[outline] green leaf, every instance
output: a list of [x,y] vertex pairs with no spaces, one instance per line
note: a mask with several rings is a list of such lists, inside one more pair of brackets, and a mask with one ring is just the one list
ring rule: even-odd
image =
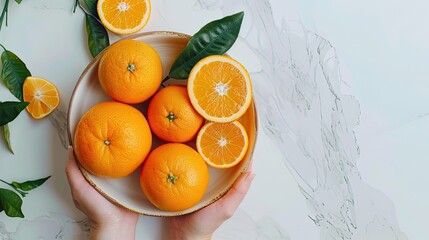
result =
[[83,0],[83,1],[87,7],[89,11],[89,13],[93,15],[94,17],[98,18],[97,5],[98,0]]
[[1,14],[0,17],[0,31],[3,24],[4,19],[6,18],[6,27],[7,25],[7,16],[8,10],[9,0],[6,0]]
[[11,183],[9,183],[1,179],[0,180],[0,181],[9,186],[19,193],[19,195],[20,193],[22,197],[25,197],[28,193],[21,190],[16,187]]
[[23,97],[22,90],[23,83],[27,76],[31,76],[30,72],[27,68],[24,62],[20,61],[22,60],[12,52],[6,49],[2,46],[4,50],[1,56],[2,66],[3,64],[1,75],[4,85],[9,89],[11,93],[21,101],[23,101]]
[[4,209],[0,201],[0,211],[1,213]]
[[22,199],[15,192],[6,189],[0,188],[0,202],[3,207],[5,212],[7,216],[12,217],[18,217],[23,218],[24,216],[21,209],[22,205]]
[[22,110],[24,110],[29,103],[27,102],[0,102],[0,126],[3,126],[8,123],[14,120],[19,114]]
[[15,3],[16,1],[19,5],[22,1],[23,0],[15,0]]
[[86,27],[88,38],[88,47],[92,57],[95,57],[104,49],[110,44],[108,34],[105,28],[104,27],[97,19],[90,15],[85,13],[86,19]]
[[9,151],[13,154],[14,154],[11,144],[10,139],[10,132],[8,124],[6,124],[0,127],[0,129],[3,131],[3,135],[8,147]]
[[13,181],[12,184],[14,187],[20,189],[24,191],[29,191],[34,189],[38,187],[44,183],[47,180],[52,176],[48,176],[48,177],[35,180],[28,181],[21,183],[20,183]]
[[244,16],[244,12],[239,12],[239,13],[210,22],[197,32],[190,40],[188,44],[178,57],[173,64],[168,77],[179,79],[186,79],[194,65],[200,60],[207,56],[219,54],[220,55],[226,53],[232,46],[238,37],[242,21]]

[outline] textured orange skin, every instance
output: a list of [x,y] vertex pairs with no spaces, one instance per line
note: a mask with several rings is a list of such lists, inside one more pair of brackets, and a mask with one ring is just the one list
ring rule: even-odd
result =
[[[190,208],[199,202],[202,198],[208,186],[210,176],[208,168],[206,164],[198,153],[193,149],[185,144],[177,143],[168,143],[158,147],[152,151],[144,162],[140,176],[140,181],[141,187],[148,200],[159,209],[167,211],[181,211]],[[169,172],[178,177],[175,183],[168,181]]]
[[[150,150],[152,143],[152,135],[148,124],[144,116],[140,111],[129,105],[117,102],[104,102],[96,105],[86,112],[79,122],[74,135],[74,149],[77,159],[85,169],[94,175],[101,177],[118,178],[126,176],[132,173],[140,166],[147,156]],[[110,142],[106,146],[106,140]]]
[[98,76],[101,86],[108,96],[118,101],[133,104],[143,102],[150,98],[157,91],[160,86],[162,78],[162,65],[161,60],[156,50],[149,45],[143,42],[135,40],[122,40],[109,47],[103,54],[100,60],[98,70]]
[[[186,142],[195,138],[205,121],[203,117],[196,112],[189,99],[186,86],[172,85],[173,86],[168,86],[160,90],[152,99],[148,108],[148,119],[152,132],[161,139],[167,142]],[[172,121],[171,121],[166,117],[172,112],[176,118]]]

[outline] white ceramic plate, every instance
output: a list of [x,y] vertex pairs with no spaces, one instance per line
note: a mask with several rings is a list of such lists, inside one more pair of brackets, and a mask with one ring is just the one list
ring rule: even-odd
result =
[[[216,169],[209,167],[210,171],[210,180],[208,188],[205,194],[200,202],[194,206],[186,210],[178,212],[171,212],[159,210],[148,201],[141,190],[139,183],[139,178],[140,168],[130,175],[126,177],[118,179],[100,178],[92,175],[80,166],[80,169],[84,176],[93,187],[105,197],[114,203],[140,214],[154,216],[174,216],[186,214],[202,208],[214,202],[226,193],[241,173],[245,170],[251,159],[253,152],[256,139],[257,130],[256,115],[254,104],[252,104],[248,111],[240,120],[240,121],[246,129],[249,136],[249,149],[245,157],[239,164],[232,168],[226,169]],[[69,106],[68,115],[68,136],[71,143],[73,143],[73,137],[77,124],[86,111],[99,102],[112,100],[104,92],[99,84],[97,72],[100,55],[91,62],[84,71],[78,81],[72,94]],[[167,75],[174,61],[189,41],[190,36],[184,34],[169,32],[149,32],[126,37],[128,38],[146,42],[156,49],[161,58],[163,66],[163,77]],[[153,133],[153,144],[152,149],[162,143]],[[134,105],[145,114],[147,103]],[[168,84],[187,84],[182,80],[169,80]]]

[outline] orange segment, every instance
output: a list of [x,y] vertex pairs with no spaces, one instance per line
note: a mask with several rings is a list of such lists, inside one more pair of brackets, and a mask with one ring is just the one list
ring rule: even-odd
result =
[[40,119],[46,116],[52,112],[59,104],[59,94],[57,88],[53,84],[46,80],[42,78],[34,77],[31,76],[26,78],[23,85],[23,100],[30,103],[26,108],[26,109],[34,119]]
[[230,122],[236,120],[244,114],[250,105],[252,98],[252,89],[250,77],[246,69],[237,61],[229,57],[221,55],[213,55],[200,60],[191,71],[188,81],[188,93],[191,101],[194,107],[205,119],[216,122]]
[[196,145],[198,151],[207,164],[215,168],[229,168],[234,166],[240,162],[246,154],[248,147],[248,136],[245,129],[238,121],[227,123],[222,123],[208,122],[203,126],[198,135]]
[[118,34],[131,34],[137,32],[143,28],[147,23],[149,19],[151,11],[151,5],[150,0],[99,0],[97,4],[97,11],[101,21],[104,26],[111,31]]

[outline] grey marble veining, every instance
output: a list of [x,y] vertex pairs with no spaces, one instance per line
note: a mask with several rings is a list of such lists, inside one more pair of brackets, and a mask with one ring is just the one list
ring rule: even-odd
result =
[[252,74],[258,110],[263,130],[275,141],[283,155],[285,165],[294,175],[303,195],[307,200],[311,218],[320,229],[320,239],[408,239],[398,226],[394,207],[391,201],[380,192],[374,189],[362,180],[356,162],[359,157],[359,149],[353,129],[359,122],[360,109],[355,97],[342,94],[341,87],[347,85],[342,77],[335,49],[326,39],[306,29],[301,23],[284,21],[280,30],[275,25],[269,2],[265,0],[253,0],[228,2],[200,0],[200,4],[208,10],[218,6],[225,12],[239,5],[248,11],[245,26],[251,26],[240,36],[259,58],[263,70]]
[[60,141],[63,146],[66,150],[69,145],[67,130],[67,111],[63,111],[60,109],[55,109],[48,117],[48,118],[50,122],[55,129],[58,135]]
[[10,232],[6,230],[4,223],[0,222],[0,238],[3,240],[11,240],[30,239],[43,239],[48,240],[59,239],[63,240],[82,239],[88,239],[90,224],[88,218],[80,221],[74,220],[64,214],[50,213],[46,215],[38,217],[32,220],[25,220],[19,223],[19,224],[15,232]]
[[251,216],[242,209],[238,209],[235,213],[233,217],[230,219],[215,232],[213,239],[226,240],[246,239],[247,240],[270,240],[274,239],[279,240],[290,240],[290,238],[283,228],[280,227],[277,222],[268,216],[263,217],[257,220],[258,221],[253,220]]

